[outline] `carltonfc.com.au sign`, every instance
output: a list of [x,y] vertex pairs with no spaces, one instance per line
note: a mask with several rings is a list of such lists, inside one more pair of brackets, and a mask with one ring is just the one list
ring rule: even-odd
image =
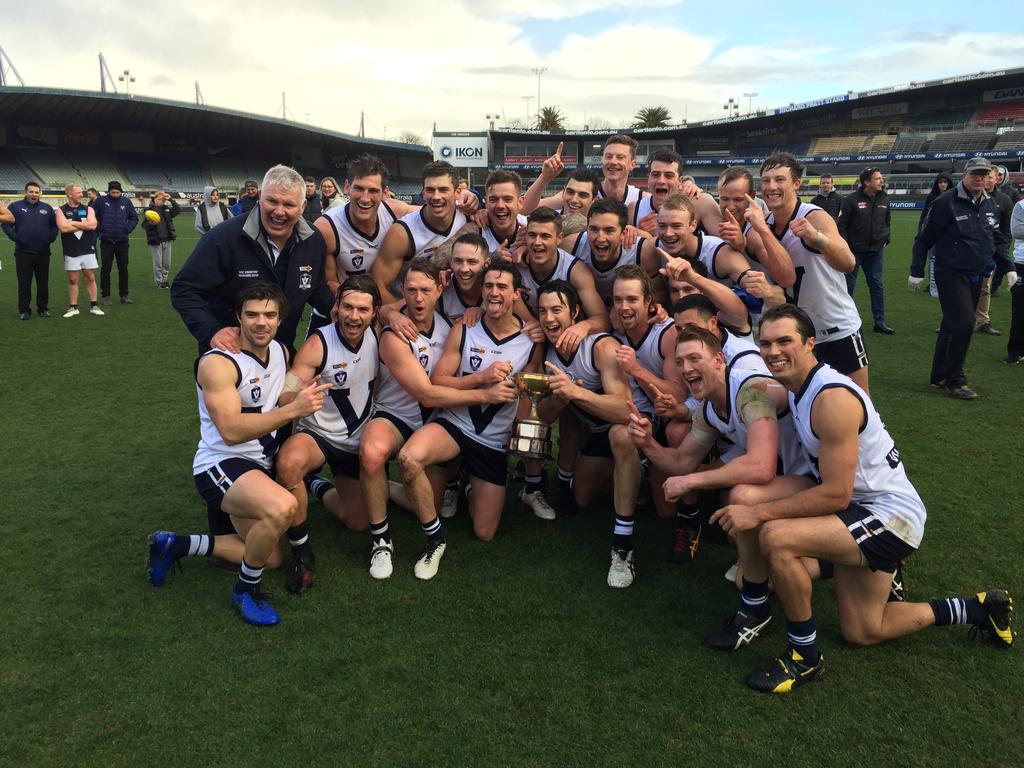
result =
[[446,161],[457,167],[475,168],[488,166],[488,138],[486,132],[438,132],[433,135],[432,144],[435,161]]

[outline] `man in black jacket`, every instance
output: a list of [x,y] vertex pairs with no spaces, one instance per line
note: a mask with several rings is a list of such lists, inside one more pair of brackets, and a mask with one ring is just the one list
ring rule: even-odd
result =
[[107,194],[97,198],[92,205],[95,212],[97,223],[97,237],[99,242],[101,258],[101,271],[100,288],[103,304],[110,305],[111,279],[112,267],[116,260],[118,272],[118,288],[121,304],[133,304],[129,294],[128,270],[129,242],[130,234],[138,224],[138,216],[131,200],[123,195],[123,189],[120,182],[113,180],[108,183]]
[[248,214],[230,219],[204,235],[176,277],[171,289],[172,304],[198,343],[200,352],[213,348],[239,352],[239,330],[233,308],[239,291],[254,281],[272,282],[281,286],[287,297],[288,313],[282,320],[276,338],[292,350],[296,329],[307,302],[327,317],[335,302],[324,276],[326,248],[322,235],[301,218],[305,202],[304,179],[293,169],[279,165],[270,169],[264,178],[258,206]]
[[[1010,230],[1010,220],[1016,198],[1011,193],[1012,185],[1003,183],[1008,175],[1004,166],[995,166],[993,175],[986,188],[996,206],[999,225],[994,235],[995,245],[995,270],[991,277],[990,296],[995,296],[1005,275],[1015,268],[1009,253],[1013,240]],[[979,321],[979,332],[982,325]]]
[[935,278],[942,314],[941,325],[937,336],[930,381],[933,386],[946,388],[954,397],[966,400],[977,398],[977,394],[967,383],[963,367],[973,334],[975,316],[983,275],[992,261],[994,249],[993,232],[998,225],[996,208],[984,189],[986,178],[993,168],[986,158],[976,157],[967,161],[961,182],[937,198],[915,240],[909,282],[910,290],[918,290],[923,282],[924,268],[929,248],[935,248]]
[[883,276],[884,248],[889,242],[891,215],[888,196],[884,190],[884,177],[878,168],[866,168],[860,175],[860,187],[843,199],[837,224],[840,234],[847,242],[856,259],[856,266],[846,277],[848,291],[853,297],[856,285],[858,268],[863,267],[869,290],[872,313],[874,322],[872,331],[891,336],[895,331],[885,324]]
[[819,178],[819,193],[811,200],[811,204],[819,207],[826,211],[834,220],[838,219],[844,197],[834,189],[834,184],[832,174],[822,174]]
[[306,194],[305,193],[306,206],[303,212],[303,218],[311,225],[323,214],[322,205],[318,193],[316,179],[311,176],[304,177]]
[[50,245],[57,237],[56,219],[53,208],[40,200],[41,186],[35,181],[26,183],[24,199],[11,204],[8,211],[14,218],[14,223],[3,223],[3,230],[15,244],[14,251],[18,285],[18,300],[20,320],[28,320],[31,316],[31,287],[33,276],[36,282],[36,303],[39,317],[49,317],[48,302],[48,286]]
[[152,258],[154,279],[157,288],[164,289],[169,288],[168,278],[171,265],[172,242],[177,238],[173,219],[181,212],[177,202],[173,200],[168,192],[161,190],[154,193],[149,206],[144,213],[142,224],[145,231]]

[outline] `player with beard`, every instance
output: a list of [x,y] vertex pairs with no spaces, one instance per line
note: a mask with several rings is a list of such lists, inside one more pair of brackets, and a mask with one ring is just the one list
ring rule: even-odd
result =
[[802,202],[797,195],[804,169],[802,164],[787,153],[778,153],[766,159],[761,167],[761,193],[770,211],[765,223],[771,234],[762,236],[763,241],[773,236],[785,248],[788,258],[781,273],[772,264],[765,265],[777,284],[786,289],[788,299],[808,312],[817,331],[815,353],[819,359],[852,379],[864,390],[868,389],[868,356],[861,332],[861,320],[856,305],[848,293],[845,275],[855,267],[856,261],[849,247],[839,234],[836,222],[823,210]]
[[[613,287],[613,311],[622,330],[615,335],[622,344],[615,352],[621,370],[629,377],[633,402],[641,413],[650,418],[654,417],[656,400],[663,395],[671,396],[678,404],[685,401],[685,392],[675,366],[673,344],[676,335],[673,320],[653,323],[650,319],[655,313],[651,280],[639,265],[627,265],[619,269]],[[634,578],[632,545],[633,519],[631,515],[616,515],[609,585],[628,586]],[[662,485],[666,477],[653,466],[650,477],[652,495],[657,513],[664,518],[673,518],[677,509],[664,498]],[[657,438],[664,443],[663,423],[658,421]]]
[[[371,537],[370,574],[377,579],[387,579],[392,573],[393,548],[387,513],[389,490],[387,463],[430,417],[433,409],[461,406],[484,406],[511,403],[519,393],[508,378],[482,389],[455,389],[432,384],[430,377],[443,350],[450,330],[449,322],[435,309],[441,292],[439,270],[428,257],[417,257],[408,265],[403,278],[404,307],[400,311],[414,321],[419,332],[418,341],[410,343],[385,326],[379,343],[380,367],[380,385],[374,399],[373,412],[361,436],[359,448],[360,478],[367,504]],[[444,484],[444,476],[431,477],[437,501]]]
[[271,479],[270,474],[278,447],[277,431],[297,418],[309,417],[322,407],[327,386],[314,381],[293,386],[288,404],[278,400],[285,387],[293,383],[287,375],[288,350],[274,338],[287,311],[285,295],[278,285],[254,282],[241,289],[236,302],[240,350],[234,353],[213,348],[196,360],[195,375],[200,417],[200,440],[193,464],[196,486],[208,506],[209,534],[182,535],[166,531],[154,532],[149,538],[149,582],[162,587],[170,570],[183,558],[213,556],[240,565],[240,573],[232,594],[232,603],[247,623],[262,626],[277,624],[281,619],[259,588],[264,568],[275,568],[282,562],[278,542],[285,532],[293,543],[304,529],[294,497]]
[[927,512],[903,465],[902,458],[866,392],[849,379],[815,357],[815,329],[808,313],[788,303],[765,312],[761,332],[760,350],[771,372],[787,389],[796,432],[812,468],[812,478],[785,475],[763,485],[735,485],[728,504],[710,518],[740,542],[745,579],[760,586],[755,601],[744,601],[743,611],[753,620],[766,621],[771,610],[767,601],[769,576],[785,615],[789,644],[785,652],[767,667],[750,673],[746,684],[759,691],[784,694],[819,677],[825,665],[817,644],[809,564],[817,561],[832,571],[841,632],[848,642],[861,647],[904,636],[931,625],[973,624],[991,644],[1007,649],[1014,642],[1010,618],[1012,602],[1005,590],[995,589],[967,598],[948,598],[919,603],[889,600],[893,570],[920,547]]
[[[446,547],[441,522],[436,515],[434,493],[426,473],[427,468],[461,456],[463,469],[468,476],[471,490],[469,503],[475,536],[488,542],[496,534],[505,502],[508,460],[507,448],[518,404],[511,402],[501,404],[462,406],[440,410],[435,421],[422,426],[403,446],[398,458],[408,498],[422,524],[428,542],[413,571],[418,579],[433,579]],[[485,315],[479,324],[449,334],[441,359],[436,364],[432,378],[434,384],[459,389],[472,390],[490,387],[523,371],[540,372],[544,348],[535,344],[523,330],[523,323],[513,312],[519,288],[519,272],[511,263],[496,258],[484,272]]]
[[452,247],[451,258],[451,278],[440,299],[440,311],[450,322],[454,323],[469,313],[468,319],[474,325],[483,314],[482,283],[483,271],[489,260],[489,254],[486,243],[482,236],[472,232],[467,232],[456,238]]
[[288,584],[290,591],[300,594],[312,586],[315,560],[308,542],[308,493],[302,478],[328,464],[331,470],[337,495],[335,504],[326,505],[351,531],[364,531],[367,526],[367,506],[360,482],[358,453],[361,433],[370,414],[373,388],[378,371],[378,340],[371,327],[380,306],[380,296],[372,279],[367,275],[356,275],[347,279],[338,289],[335,309],[337,322],[315,330],[298,351],[290,371],[290,383],[282,394],[281,403],[289,403],[299,382],[317,380],[331,384],[324,408],[316,414],[299,420],[295,433],[285,442],[277,459],[277,481],[294,495],[298,507],[297,522],[288,535],[295,554]]

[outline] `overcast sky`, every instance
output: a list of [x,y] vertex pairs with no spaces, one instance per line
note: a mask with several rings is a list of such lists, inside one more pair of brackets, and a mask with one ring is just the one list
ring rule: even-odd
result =
[[540,80],[541,104],[560,106],[572,128],[594,123],[628,125],[637,109],[651,104],[668,106],[674,122],[724,117],[723,105],[731,96],[747,107],[771,107],[865,89],[966,73],[1024,66],[1024,19],[1018,2],[988,2],[971,15],[963,2],[936,0],[927,4],[927,19],[918,14],[921,3],[701,3],[664,0],[565,0],[506,2],[436,0],[424,5],[394,0],[300,0],[291,4],[258,0],[138,4],[40,0],[31,13],[4,14],[0,42],[29,86],[99,89],[98,52],[103,52],[115,77],[127,67],[136,78],[134,93],[191,102],[197,79],[208,104],[266,115],[280,114],[282,90],[286,92],[290,119],[353,134],[365,110],[367,135],[392,139],[405,130],[428,139],[433,122],[439,130],[478,130],[487,127],[486,114],[498,113],[498,126],[537,110],[538,79],[531,70],[546,68]]

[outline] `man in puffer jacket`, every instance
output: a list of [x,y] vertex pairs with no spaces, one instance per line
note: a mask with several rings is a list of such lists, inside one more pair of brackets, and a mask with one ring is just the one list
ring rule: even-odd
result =
[[128,268],[129,236],[138,224],[138,216],[130,199],[124,197],[121,183],[115,180],[108,183],[107,194],[99,197],[93,204],[98,224],[97,229],[97,238],[100,244],[101,262],[101,272],[100,289],[103,305],[110,305],[110,276],[114,260],[117,260],[119,297],[122,304],[132,304],[128,289]]

